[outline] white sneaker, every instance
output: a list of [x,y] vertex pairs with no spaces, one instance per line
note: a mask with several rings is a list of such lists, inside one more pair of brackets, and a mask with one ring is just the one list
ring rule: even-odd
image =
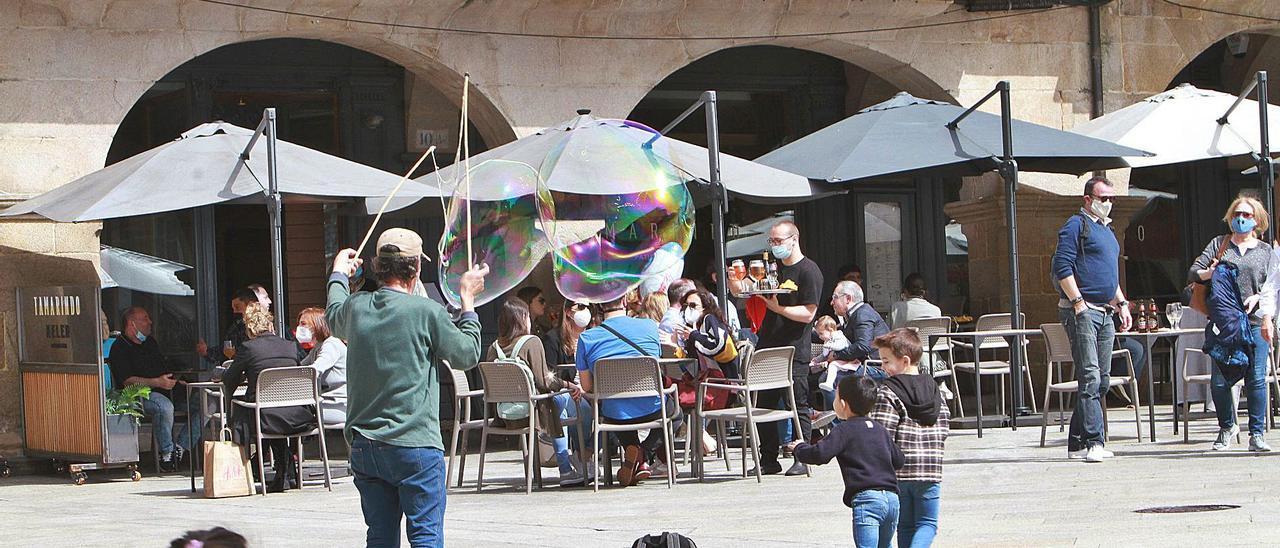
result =
[[1218,435],[1212,446],[1212,450],[1217,451],[1226,450],[1230,448],[1231,440],[1233,438],[1239,433],[1239,425],[1234,425],[1229,428],[1220,428]]
[[580,475],[582,475],[582,471],[586,470],[585,481],[589,483],[594,482],[597,475],[597,470],[587,470],[589,466],[585,464],[575,455],[571,455],[570,458],[571,463],[575,471]]
[[1113,456],[1113,454],[1099,445],[1096,445],[1089,448],[1085,457],[1085,462],[1094,463],[1103,462],[1104,460]]
[[656,479],[660,478],[665,479],[670,471],[668,465],[659,460],[655,460],[650,469],[651,473],[650,477]]
[[1090,452],[1096,452],[1100,457],[1105,458],[1110,458],[1114,457],[1114,453],[1106,449],[1103,445],[1099,444],[1092,447]]
[[1068,458],[1072,460],[1085,459],[1089,450],[1087,448],[1085,449],[1076,450],[1072,451],[1068,451]]

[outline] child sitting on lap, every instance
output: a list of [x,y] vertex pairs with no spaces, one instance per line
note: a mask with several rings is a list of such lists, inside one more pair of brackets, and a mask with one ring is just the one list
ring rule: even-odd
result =
[[823,344],[821,353],[813,357],[810,366],[810,372],[823,372],[819,387],[823,392],[832,395],[828,399],[828,407],[832,404],[838,374],[842,371],[852,372],[858,370],[860,362],[856,361],[838,360],[834,358],[834,353],[849,348],[849,340],[839,328],[835,319],[830,316],[822,316],[815,323],[815,332]]
[[833,427],[831,433],[815,444],[799,443],[794,447],[794,456],[801,462],[815,465],[829,463],[834,457],[839,463],[845,487],[843,497],[844,504],[852,508],[853,536],[857,547],[889,548],[897,525],[899,512],[898,483],[895,471],[904,465],[904,456],[883,426],[868,418],[877,401],[878,383],[866,376],[852,376],[842,379],[838,387],[836,414],[845,421]]

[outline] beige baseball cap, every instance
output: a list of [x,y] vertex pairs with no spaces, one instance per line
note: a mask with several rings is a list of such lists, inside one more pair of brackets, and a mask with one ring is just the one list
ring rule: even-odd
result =
[[411,258],[423,255],[423,241],[419,235],[411,230],[400,228],[391,228],[381,234],[377,242],[377,257],[404,257]]

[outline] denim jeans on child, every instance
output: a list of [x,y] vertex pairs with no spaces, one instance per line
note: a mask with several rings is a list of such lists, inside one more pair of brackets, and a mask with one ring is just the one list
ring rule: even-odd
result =
[[[1071,417],[1068,441],[1068,451],[1087,450],[1091,445],[1104,445],[1103,428],[1103,409],[1105,393],[1109,385],[1110,361],[1115,336],[1115,325],[1111,317],[1112,312],[1088,308],[1077,315],[1072,308],[1059,308],[1059,317],[1070,339],[1075,372],[1079,387],[1077,403]],[[1106,367],[1101,366],[1105,360]]]
[[1249,421],[1249,434],[1254,435],[1263,435],[1265,430],[1267,393],[1266,377],[1270,344],[1261,336],[1261,327],[1253,326],[1250,331],[1255,346],[1247,367],[1222,367],[1215,360],[1211,374],[1211,393],[1218,417],[1219,427],[1225,429],[1236,425],[1236,407],[1233,400],[1231,387],[1241,380],[1245,380],[1244,391],[1247,398]]
[[369,548],[400,547],[399,528],[402,516],[406,517],[405,529],[411,547],[443,547],[443,522],[446,504],[446,468],[443,450],[432,447],[399,447],[368,439],[357,433],[353,433],[350,454],[350,463],[360,498],[363,515],[367,528],[366,544]]
[[896,492],[882,490],[862,490],[853,498],[853,535],[857,548],[890,548],[899,517],[899,498]]
[[899,548],[925,548],[931,546],[937,531],[937,527],[940,510],[940,482],[900,481],[899,486],[900,509],[897,534]]

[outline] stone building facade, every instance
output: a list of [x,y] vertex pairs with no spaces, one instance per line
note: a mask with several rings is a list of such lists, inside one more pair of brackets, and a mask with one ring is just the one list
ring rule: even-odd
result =
[[[588,106],[599,116],[626,117],[660,81],[701,58],[735,47],[769,45],[821,53],[869,72],[890,89],[967,105],[977,101],[1000,80],[1011,81],[1017,118],[1064,129],[1092,117],[1088,8],[1062,6],[1046,11],[970,12],[953,0],[892,1],[658,0],[647,2],[568,0],[556,2],[478,0],[285,2],[241,0],[243,4],[272,7],[270,12],[194,0],[11,0],[0,3],[0,167],[0,208],[103,167],[119,125],[136,102],[158,81],[182,64],[225,45],[274,38],[301,38],[344,44],[404,66],[408,81],[428,83],[435,93],[410,89],[406,96],[456,110],[465,72],[472,77],[471,121],[486,144],[497,145],[567,118],[577,107]],[[1237,33],[1272,34],[1280,25],[1280,3],[1258,0],[1116,0],[1101,8],[1101,97],[1107,113],[1164,90],[1186,66],[1212,46]],[[68,225],[28,220],[0,221],[0,453],[14,453],[21,444],[14,299],[16,286],[95,282],[99,223]],[[1000,311],[1008,299],[1003,199],[998,179],[985,177],[965,180],[958,197],[945,210],[962,225],[969,242],[971,311]],[[1078,206],[1079,178],[1026,174],[1020,204],[1022,268],[1029,322],[1053,321],[1047,263],[1058,223]],[[1206,12],[1203,6],[1241,16]]]

